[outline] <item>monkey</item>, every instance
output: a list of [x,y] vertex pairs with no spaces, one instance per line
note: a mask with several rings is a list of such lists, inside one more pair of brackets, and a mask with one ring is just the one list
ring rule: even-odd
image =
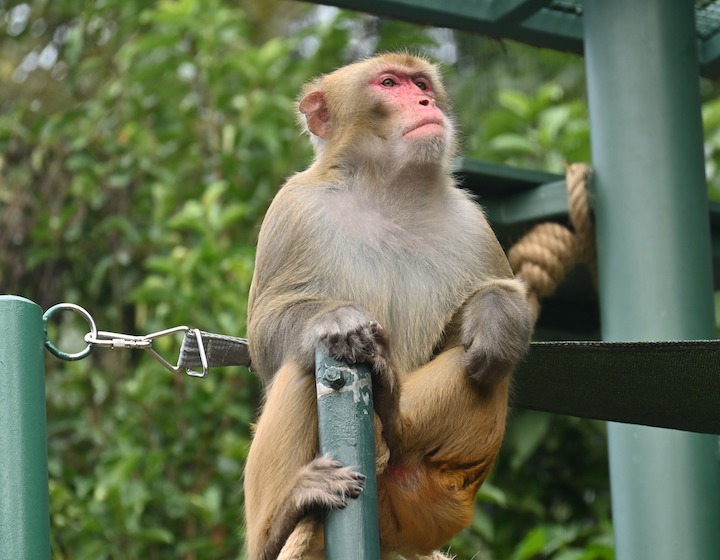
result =
[[[300,521],[345,506],[362,492],[364,476],[319,452],[314,363],[314,350],[319,344],[338,360],[371,365],[377,425],[390,453],[389,463],[377,473],[381,549],[385,558],[395,554],[412,559],[431,554],[471,522],[474,496],[493,465],[504,435],[512,370],[529,347],[534,321],[522,282],[514,278],[504,253],[477,202],[452,177],[452,162],[457,150],[456,127],[439,69],[424,58],[405,53],[387,53],[349,64],[305,85],[297,102],[298,119],[313,144],[315,158],[308,168],[290,177],[272,200],[260,228],[248,306],[248,334],[252,364],[264,384],[264,400],[248,455],[244,479],[247,552],[250,560],[273,560]],[[322,558],[322,543],[315,542],[304,558]]]

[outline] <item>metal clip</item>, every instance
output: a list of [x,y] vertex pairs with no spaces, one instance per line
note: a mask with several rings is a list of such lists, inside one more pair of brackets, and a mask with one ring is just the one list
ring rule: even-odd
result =
[[[94,319],[84,308],[72,303],[60,303],[47,310],[43,316],[45,328],[45,345],[51,353],[62,360],[71,361],[82,359],[89,355],[96,346],[114,349],[141,349],[147,352],[171,372],[176,373],[183,369],[180,356],[176,365],[173,365],[158,353],[152,346],[154,340],[162,337],[184,332],[186,338],[190,336],[195,338],[202,368],[202,372],[196,372],[188,367],[184,368],[187,375],[202,378],[207,377],[209,366],[200,331],[186,326],[179,326],[144,335],[135,335],[106,331],[98,331]],[[87,347],[79,352],[71,354],[62,351],[55,347],[48,337],[47,326],[49,319],[57,312],[63,310],[69,310],[77,313],[84,317],[91,330],[83,337]]]

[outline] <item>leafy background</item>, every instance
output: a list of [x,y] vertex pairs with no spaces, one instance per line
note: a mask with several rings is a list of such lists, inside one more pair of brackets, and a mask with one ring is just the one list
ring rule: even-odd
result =
[[[562,161],[589,161],[589,137],[581,58],[444,30],[434,30],[296,2],[221,0],[35,0],[30,3],[0,1],[0,293],[22,294],[45,308],[60,301],[78,302],[92,313],[100,329],[138,334],[187,323],[214,332],[242,336],[258,225],[273,193],[287,175],[306,166],[310,157],[309,142],[299,134],[291,107],[300,85],[313,76],[375,50],[410,48],[442,60],[463,132],[464,152],[471,157],[560,172]],[[47,359],[47,392],[53,559],[225,559],[242,557],[242,472],[259,395],[258,381],[243,368],[217,369],[203,381],[170,374],[142,352],[104,350],[74,364]],[[457,558],[585,560],[613,558],[604,423],[526,411],[513,412],[505,448],[492,477],[478,495],[473,525],[450,543]],[[720,103],[715,85],[704,83],[707,166],[711,198],[720,199]],[[62,314],[51,334],[60,347],[75,351],[86,329],[80,319]],[[177,349],[177,341],[164,340],[158,349],[170,357]]]

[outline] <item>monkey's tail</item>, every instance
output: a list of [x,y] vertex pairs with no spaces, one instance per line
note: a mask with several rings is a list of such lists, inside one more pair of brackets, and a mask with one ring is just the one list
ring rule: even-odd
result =
[[313,539],[319,528],[319,521],[310,517],[305,517],[297,525],[286,542],[276,560],[303,560],[313,544]]

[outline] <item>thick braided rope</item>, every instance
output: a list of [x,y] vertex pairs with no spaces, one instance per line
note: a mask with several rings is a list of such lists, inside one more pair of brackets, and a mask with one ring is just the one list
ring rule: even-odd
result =
[[525,282],[528,288],[528,298],[537,319],[540,311],[540,300],[548,297],[553,294],[569,272],[579,263],[584,263],[589,267],[595,283],[596,271],[594,229],[589,208],[587,182],[590,175],[590,168],[583,164],[566,165],[566,182],[568,193],[570,219],[574,231],[560,224],[550,222],[538,224],[533,228],[510,249],[508,256],[512,268],[516,276]]
[[588,181],[592,170],[586,164],[571,164],[566,167],[566,181],[568,194],[570,219],[576,233],[580,261],[589,268],[594,285],[597,289],[597,267],[594,223],[590,211]]

